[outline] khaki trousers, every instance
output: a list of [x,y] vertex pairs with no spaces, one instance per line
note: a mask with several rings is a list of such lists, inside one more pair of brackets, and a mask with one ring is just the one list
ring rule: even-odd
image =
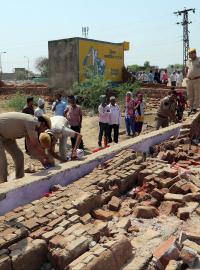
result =
[[0,183],[8,181],[7,180],[8,173],[7,168],[7,161],[5,151],[7,151],[11,156],[12,157],[15,164],[16,170],[16,178],[20,178],[24,176],[24,157],[23,153],[18,146],[16,142],[16,140],[6,139],[0,137]]
[[156,129],[157,131],[160,127],[164,128],[169,126],[169,122],[168,118],[163,118],[156,116],[156,120],[155,118],[156,122],[156,127],[155,125]]
[[191,80],[188,79],[187,82],[187,86],[188,96],[189,102],[191,109],[198,109],[200,106],[200,77],[199,79]]
[[63,137],[59,139],[59,152],[61,157],[66,160],[67,154],[67,137],[63,136]]

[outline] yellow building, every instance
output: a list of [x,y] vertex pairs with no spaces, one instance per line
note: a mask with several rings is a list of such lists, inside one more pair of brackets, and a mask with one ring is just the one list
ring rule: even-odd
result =
[[113,82],[122,82],[122,69],[124,65],[124,51],[129,50],[129,42],[118,43],[114,43],[82,38],[72,38],[70,39],[66,39],[53,41],[49,41],[49,67],[50,87],[54,88],[56,87],[69,88],[75,82],[79,82],[84,80],[85,78],[86,71],[88,68],[94,72],[94,74],[103,75],[107,79]]
[[94,74],[105,75],[105,78],[115,82],[119,82],[122,81],[122,69],[124,65],[124,50],[128,49],[129,45],[127,42],[121,43],[112,43],[93,40],[85,39],[80,39],[79,42],[79,79],[80,81],[84,80],[85,76],[85,68],[90,67],[94,72]]

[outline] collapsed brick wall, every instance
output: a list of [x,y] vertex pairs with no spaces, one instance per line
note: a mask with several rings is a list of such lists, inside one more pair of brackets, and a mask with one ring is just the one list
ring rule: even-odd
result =
[[[92,241],[99,241],[100,237],[108,232],[107,223],[101,222],[96,224],[88,223],[85,214],[89,214],[95,208],[99,207],[110,200],[113,195],[118,195],[122,192],[129,186],[131,187],[136,181],[136,173],[145,166],[132,164],[129,170],[123,169],[123,165],[127,163],[136,156],[134,153],[124,151],[114,159],[110,163],[109,169],[98,168],[88,175],[73,184],[63,188],[47,198],[46,197],[25,206],[13,210],[0,218],[1,223],[0,228],[0,246],[1,250],[0,265],[0,269],[11,269],[15,270],[22,269],[30,269],[37,270],[47,259],[47,253],[49,253],[50,258],[57,269],[63,269],[78,257],[89,251],[96,261],[95,265],[99,265],[99,260],[102,260],[101,266],[107,253],[108,260],[113,264],[113,269],[119,269],[132,254],[132,249],[128,239],[123,238],[117,239],[113,242],[107,243],[107,246],[95,245],[94,249],[89,250],[89,246]],[[118,173],[113,179],[113,170]],[[74,269],[75,261],[69,268]],[[117,259],[119,253],[123,255],[120,259]],[[23,268],[19,268],[19,264],[23,264]],[[85,261],[89,262],[87,255]],[[105,216],[105,220],[110,219]]]
[[[138,222],[142,219],[155,219],[161,215],[176,215],[178,219],[185,220],[197,209],[200,198],[200,184],[195,175],[188,180],[179,175],[179,168],[187,169],[200,161],[200,152],[198,147],[190,145],[190,141],[188,137],[188,130],[183,131],[179,139],[168,141],[156,146],[152,150],[152,155],[145,162],[143,156],[126,149],[95,169],[89,174],[70,185],[66,187],[62,187],[39,200],[13,210],[0,218],[0,270],[31,270],[48,269],[41,266],[47,261],[59,270],[88,270],[101,269],[117,270],[124,266],[124,270],[127,270],[125,264],[129,259],[133,259],[135,265],[133,253],[137,259],[141,254],[141,250],[133,247],[136,243],[134,238],[141,229],[133,225],[134,220]],[[137,264],[133,269],[140,269]]]

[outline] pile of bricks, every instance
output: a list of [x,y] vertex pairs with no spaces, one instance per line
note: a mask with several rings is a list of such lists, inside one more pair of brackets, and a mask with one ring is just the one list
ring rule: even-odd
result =
[[156,249],[153,254],[153,261],[154,261],[157,268],[158,269],[162,270],[163,269],[169,270],[188,269],[199,269],[200,247],[200,235],[194,233],[190,231],[182,231],[179,237],[179,238],[172,236],[156,248]]
[[[188,133],[183,130],[179,139],[172,139],[151,149],[152,155],[145,159],[143,156],[130,150],[125,150],[95,169],[89,174],[70,185],[64,187],[60,187],[57,191],[51,192],[39,200],[18,208],[0,217],[0,270],[48,270],[52,269],[65,270],[97,270],[107,269],[112,270],[143,269],[134,261],[140,248],[134,239],[143,235],[142,227],[145,231],[145,225],[150,226],[148,222],[156,222],[161,218],[166,223],[169,216],[185,223],[193,214],[198,215],[200,211],[199,205],[200,197],[200,182],[198,169],[200,160],[200,147],[189,145]],[[168,256],[169,260],[163,264],[162,256],[154,252],[155,263],[159,269],[165,269],[172,258],[187,264],[188,252],[188,241],[193,238],[182,236],[179,245],[170,239],[169,244],[177,251],[178,255],[173,257]],[[126,268],[126,262],[133,260],[136,268]],[[144,239],[154,239],[158,234],[153,232]],[[153,248],[149,252],[148,259],[153,256]],[[196,262],[198,254],[194,251],[194,257]],[[193,264],[188,263],[190,268]],[[177,268],[167,268],[172,270]]]
[[[0,269],[12,270],[25,269],[39,270],[45,262],[49,260],[56,269],[78,269],[76,265],[82,265],[84,269],[94,269],[85,266],[90,264],[89,258],[95,258],[96,264],[101,265],[100,260],[104,263],[113,263],[113,269],[119,269],[132,255],[132,249],[129,239],[122,237],[109,239],[104,243],[99,243],[100,239],[105,236],[109,236],[108,226],[107,222],[110,218],[105,211],[92,210],[99,208],[111,200],[114,195],[118,196],[136,183],[138,172],[146,167],[143,165],[137,165],[131,161],[135,159],[135,154],[130,151],[123,151],[113,159],[104,164],[103,167],[96,168],[93,172],[70,185],[50,194],[49,196],[13,210],[0,218]],[[86,255],[84,261],[79,257],[84,254]],[[86,252],[90,252],[91,256],[87,256]],[[118,254],[123,254],[118,260]],[[126,164],[130,164],[128,170]],[[19,265],[23,262],[23,268]],[[126,253],[123,251],[125,246]]]

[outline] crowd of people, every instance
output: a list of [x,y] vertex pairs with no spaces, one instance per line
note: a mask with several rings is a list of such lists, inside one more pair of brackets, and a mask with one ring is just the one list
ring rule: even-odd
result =
[[[6,182],[8,174],[7,167],[6,151],[11,155],[14,161],[16,169],[16,178],[20,178],[24,176],[24,156],[22,151],[17,144],[16,139],[25,137],[25,149],[28,154],[40,161],[45,168],[49,168],[55,164],[54,158],[63,163],[70,159],[76,159],[78,151],[83,151],[84,147],[83,139],[81,133],[83,113],[80,105],[78,105],[75,96],[69,96],[67,101],[63,99],[61,94],[56,94],[55,102],[53,102],[51,110],[53,115],[51,118],[46,115],[45,102],[43,99],[39,98],[36,109],[34,109],[34,97],[28,97],[26,105],[21,112],[9,112],[0,114],[0,182]],[[138,136],[142,131],[144,120],[144,115],[145,105],[142,93],[138,92],[134,98],[131,92],[127,92],[124,101],[124,109],[120,108],[115,96],[108,97],[103,94],[100,98],[100,103],[98,108],[99,118],[99,127],[98,144],[99,148],[107,147],[109,143],[119,143],[119,131],[122,120],[122,113],[124,113],[124,118],[127,136]],[[181,90],[177,91],[176,88],[183,79],[178,78],[176,73],[172,74],[176,80],[171,77],[172,87],[168,95],[161,100],[155,118],[156,122],[155,129],[167,127],[170,121],[177,122],[182,121],[184,111],[187,105],[186,98],[184,94]],[[189,114],[195,114],[200,106],[200,58],[196,56],[196,49],[189,49],[189,59],[187,65],[187,86],[189,101]],[[67,138],[71,137],[71,156],[67,155]],[[153,80],[160,79],[159,71],[154,73],[150,72],[150,78]],[[165,71],[162,76],[163,82],[167,82],[168,78]],[[55,146],[59,140],[59,152],[55,152]]]
[[168,69],[162,70],[157,69],[153,72],[151,69],[148,73],[144,71],[138,72],[136,75],[136,79],[144,83],[156,83],[163,84],[167,85],[170,80],[171,86],[175,86],[179,87],[182,86],[183,79],[183,75],[181,71],[177,70],[174,71],[169,74],[170,73],[166,70]]

